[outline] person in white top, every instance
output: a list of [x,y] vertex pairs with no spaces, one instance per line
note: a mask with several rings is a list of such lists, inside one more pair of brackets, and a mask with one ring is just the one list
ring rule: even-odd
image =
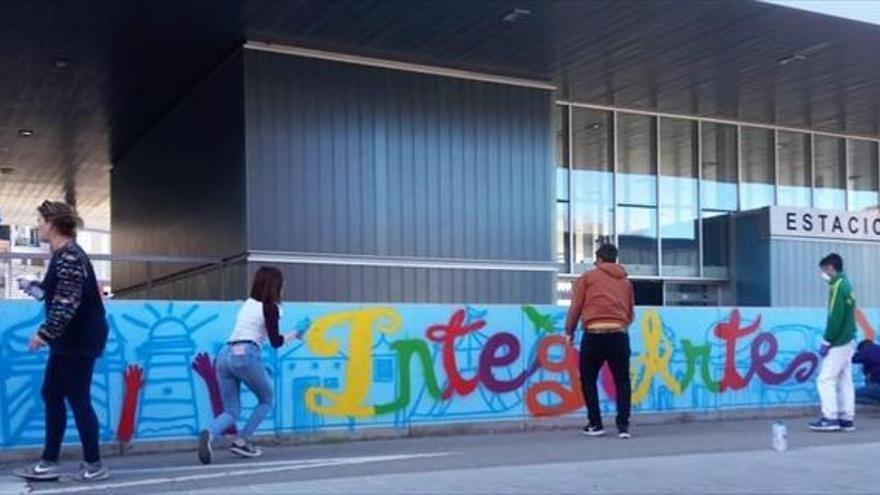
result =
[[214,419],[210,427],[199,432],[198,457],[203,464],[210,464],[213,456],[212,441],[235,423],[240,416],[240,387],[243,382],[257,397],[259,403],[230,447],[230,451],[240,456],[249,458],[261,456],[261,450],[248,440],[271,409],[273,400],[273,392],[266,370],[261,361],[261,347],[267,340],[275,349],[304,336],[304,332],[292,332],[282,336],[279,331],[280,311],[284,282],[282,273],[277,268],[261,267],[255,274],[250,297],[239,311],[235,327],[226,344],[217,356],[216,367],[224,411]]

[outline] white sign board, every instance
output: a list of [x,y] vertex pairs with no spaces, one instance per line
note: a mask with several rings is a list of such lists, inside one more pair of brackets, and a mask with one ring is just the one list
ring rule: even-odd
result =
[[819,238],[829,240],[852,240],[880,242],[880,215],[877,210],[871,211],[851,212],[808,209],[798,209],[778,207],[772,207],[770,211],[770,235],[776,237],[796,237]]

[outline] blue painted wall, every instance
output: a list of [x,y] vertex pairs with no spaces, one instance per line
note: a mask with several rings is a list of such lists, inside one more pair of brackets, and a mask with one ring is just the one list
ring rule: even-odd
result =
[[[449,423],[458,421],[519,420],[529,417],[582,414],[576,374],[576,352],[563,344],[562,330],[565,308],[509,306],[287,304],[284,308],[283,329],[310,328],[306,340],[278,350],[264,349],[264,361],[277,393],[274,410],[262,426],[261,433],[308,432]],[[663,411],[708,411],[733,408],[805,405],[817,402],[814,381],[818,359],[815,354],[825,316],[824,310],[776,308],[728,309],[641,308],[631,329],[635,413]],[[105,355],[96,366],[93,394],[104,442],[189,438],[213,418],[210,390],[211,361],[233,327],[239,303],[169,302],[115,302],[107,304],[111,335]],[[42,444],[43,406],[39,393],[46,353],[27,353],[25,344],[42,320],[42,306],[33,302],[0,301],[0,444],[5,448]],[[603,409],[613,409],[613,388],[607,381],[601,389]],[[255,406],[252,396],[244,394],[245,415]],[[868,323],[877,321],[880,311],[865,310]],[[76,431],[70,421],[67,440],[76,441]]]

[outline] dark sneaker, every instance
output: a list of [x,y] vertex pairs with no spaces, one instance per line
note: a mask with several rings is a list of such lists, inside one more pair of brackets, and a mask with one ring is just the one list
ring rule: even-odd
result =
[[856,431],[856,428],[853,420],[839,420],[840,429],[847,432],[852,432]]
[[601,426],[589,425],[588,423],[582,430],[582,434],[595,437],[601,436],[605,434],[604,428]]
[[258,457],[262,455],[262,451],[260,449],[249,442],[241,441],[235,441],[230,448],[231,452],[239,456],[249,458],[253,458]]
[[60,477],[57,463],[41,460],[26,467],[15,469],[13,472],[14,475],[31,481],[57,481]]
[[809,423],[809,428],[814,431],[818,431],[822,432],[829,431],[841,431],[841,426],[840,421],[826,418],[823,417],[813,422]]
[[623,427],[618,427],[618,438],[623,439],[630,439],[633,437],[632,436],[627,425]]
[[212,444],[212,435],[209,429],[205,429],[200,432],[198,440],[198,457],[201,463],[206,464],[211,464],[213,455]]
[[82,462],[80,466],[80,471],[75,476],[75,480],[83,482],[91,482],[104,480],[109,477],[109,471],[101,462],[93,463]]

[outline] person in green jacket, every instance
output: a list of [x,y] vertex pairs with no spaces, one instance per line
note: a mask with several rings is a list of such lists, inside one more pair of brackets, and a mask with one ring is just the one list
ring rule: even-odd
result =
[[856,323],[855,318],[856,302],[851,285],[843,270],[843,261],[840,255],[831,253],[819,262],[822,277],[829,283],[828,317],[819,354],[822,358],[817,384],[821,405],[821,417],[808,425],[815,431],[854,431],[855,396],[853,383],[852,358],[855,350]]

